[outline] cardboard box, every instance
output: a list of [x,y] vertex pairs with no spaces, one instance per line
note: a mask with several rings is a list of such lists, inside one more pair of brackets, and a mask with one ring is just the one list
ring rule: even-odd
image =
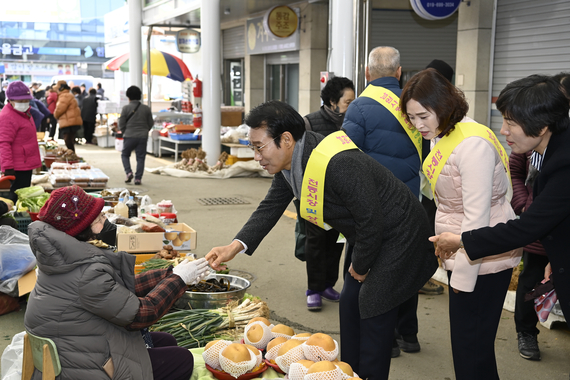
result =
[[167,226],[167,231],[163,233],[161,232],[151,233],[117,234],[117,246],[119,251],[124,251],[132,253],[147,252],[157,252],[161,250],[164,245],[171,244],[177,250],[188,250],[195,249],[197,244],[197,232],[193,229],[184,223],[175,223]]
[[243,123],[244,111],[244,107],[221,107],[221,126],[239,126]]
[[19,296],[22,296],[31,292],[35,286],[37,279],[36,273],[35,269],[22,276],[18,281],[18,286]]

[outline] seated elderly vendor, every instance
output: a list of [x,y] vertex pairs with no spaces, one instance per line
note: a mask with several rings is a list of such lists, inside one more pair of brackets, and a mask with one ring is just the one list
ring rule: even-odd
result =
[[[207,274],[207,263],[204,259],[183,262],[174,268],[151,270],[134,276],[135,255],[97,247],[103,245],[94,239],[101,231],[106,218],[101,212],[105,200],[86,194],[78,185],[55,190],[40,211],[38,221],[31,223],[28,229],[30,244],[38,265],[38,279],[29,299],[24,321],[26,329],[31,334],[53,340],[57,349],[62,369],[59,380],[94,379],[149,379],[189,380],[193,369],[193,357],[188,350],[178,346],[175,338],[170,334],[154,332],[149,333],[147,328],[164,315],[185,290],[187,285],[199,282]],[[40,378],[37,369],[33,379]]]
[[283,102],[271,101],[255,108],[248,115],[245,122],[250,128],[250,146],[255,152],[254,157],[267,172],[275,175],[267,195],[230,245],[213,248],[205,257],[215,269],[241,252],[251,255],[277,222],[294,197],[300,200],[302,218],[324,229],[333,228],[341,232],[354,247],[349,272],[345,276],[345,283],[341,295],[341,357],[364,379],[388,379],[391,350],[399,305],[417,293],[436,270],[437,264],[432,245],[428,240],[430,227],[424,209],[408,187],[377,161],[359,150],[343,131],[338,131],[326,137],[305,129],[303,118],[290,106]]

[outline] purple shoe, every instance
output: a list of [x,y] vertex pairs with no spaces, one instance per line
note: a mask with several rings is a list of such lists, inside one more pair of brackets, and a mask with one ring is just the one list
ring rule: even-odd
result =
[[322,307],[322,303],[321,296],[318,292],[314,292],[308,289],[306,293],[307,297],[307,306],[310,311],[320,311]]
[[335,290],[331,287],[327,287],[324,291],[320,292],[320,294],[325,300],[333,302],[339,302],[340,296],[340,294]]

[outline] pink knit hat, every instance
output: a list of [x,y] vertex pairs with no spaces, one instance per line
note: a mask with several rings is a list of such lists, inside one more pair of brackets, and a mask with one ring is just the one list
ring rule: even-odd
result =
[[8,85],[6,92],[6,98],[9,100],[30,100],[33,98],[29,88],[21,81],[14,81]]

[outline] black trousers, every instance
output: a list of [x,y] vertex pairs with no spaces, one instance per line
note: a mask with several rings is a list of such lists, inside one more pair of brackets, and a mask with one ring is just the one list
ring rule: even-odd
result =
[[524,266],[522,271],[519,275],[518,285],[516,292],[516,298],[514,319],[517,332],[525,332],[531,334],[538,334],[539,332],[536,326],[538,322],[538,318],[535,310],[533,301],[524,302],[524,298],[525,294],[531,291],[537,283],[544,279],[544,270],[549,261],[546,256],[535,254],[523,250],[523,260]]
[[95,130],[95,122],[83,121],[84,134],[84,138],[85,138],[87,143],[92,143],[93,134]]
[[415,295],[387,313],[369,319],[361,319],[359,309],[359,293],[361,284],[352,277],[348,271],[350,266],[353,246],[347,244],[343,271],[344,275],[344,285],[341,295],[339,309],[340,316],[341,348],[341,360],[348,363],[361,378],[375,379],[388,379],[391,359],[391,353],[395,329],[404,336],[415,336],[418,331],[418,323],[416,313],[419,296]]
[[[455,293],[450,286],[449,293],[449,310],[452,350],[456,380],[499,380],[494,348],[495,340],[503,305],[512,274],[512,268],[497,273],[478,276],[474,292],[463,292]],[[451,272],[448,272],[448,278],[451,279]]]
[[9,197],[15,204],[18,199],[17,195],[16,195],[15,191],[19,189],[31,186],[32,170],[28,170],[26,171],[15,171],[15,180],[11,181],[11,185],[10,190]]
[[305,226],[306,237],[305,248],[306,267],[308,280],[308,289],[317,292],[323,291],[328,287],[334,286],[338,280],[340,261],[344,245],[337,243],[339,232],[333,229],[327,231],[311,223],[307,222]]
[[55,137],[57,125],[57,119],[52,115],[50,115],[49,132],[49,138],[52,139]]
[[121,155],[121,157],[125,173],[128,174],[132,172],[130,161],[131,152],[134,150],[135,151],[137,166],[136,172],[134,178],[139,180],[143,177],[145,161],[146,156],[147,138],[124,138],[123,145],[123,149]]

